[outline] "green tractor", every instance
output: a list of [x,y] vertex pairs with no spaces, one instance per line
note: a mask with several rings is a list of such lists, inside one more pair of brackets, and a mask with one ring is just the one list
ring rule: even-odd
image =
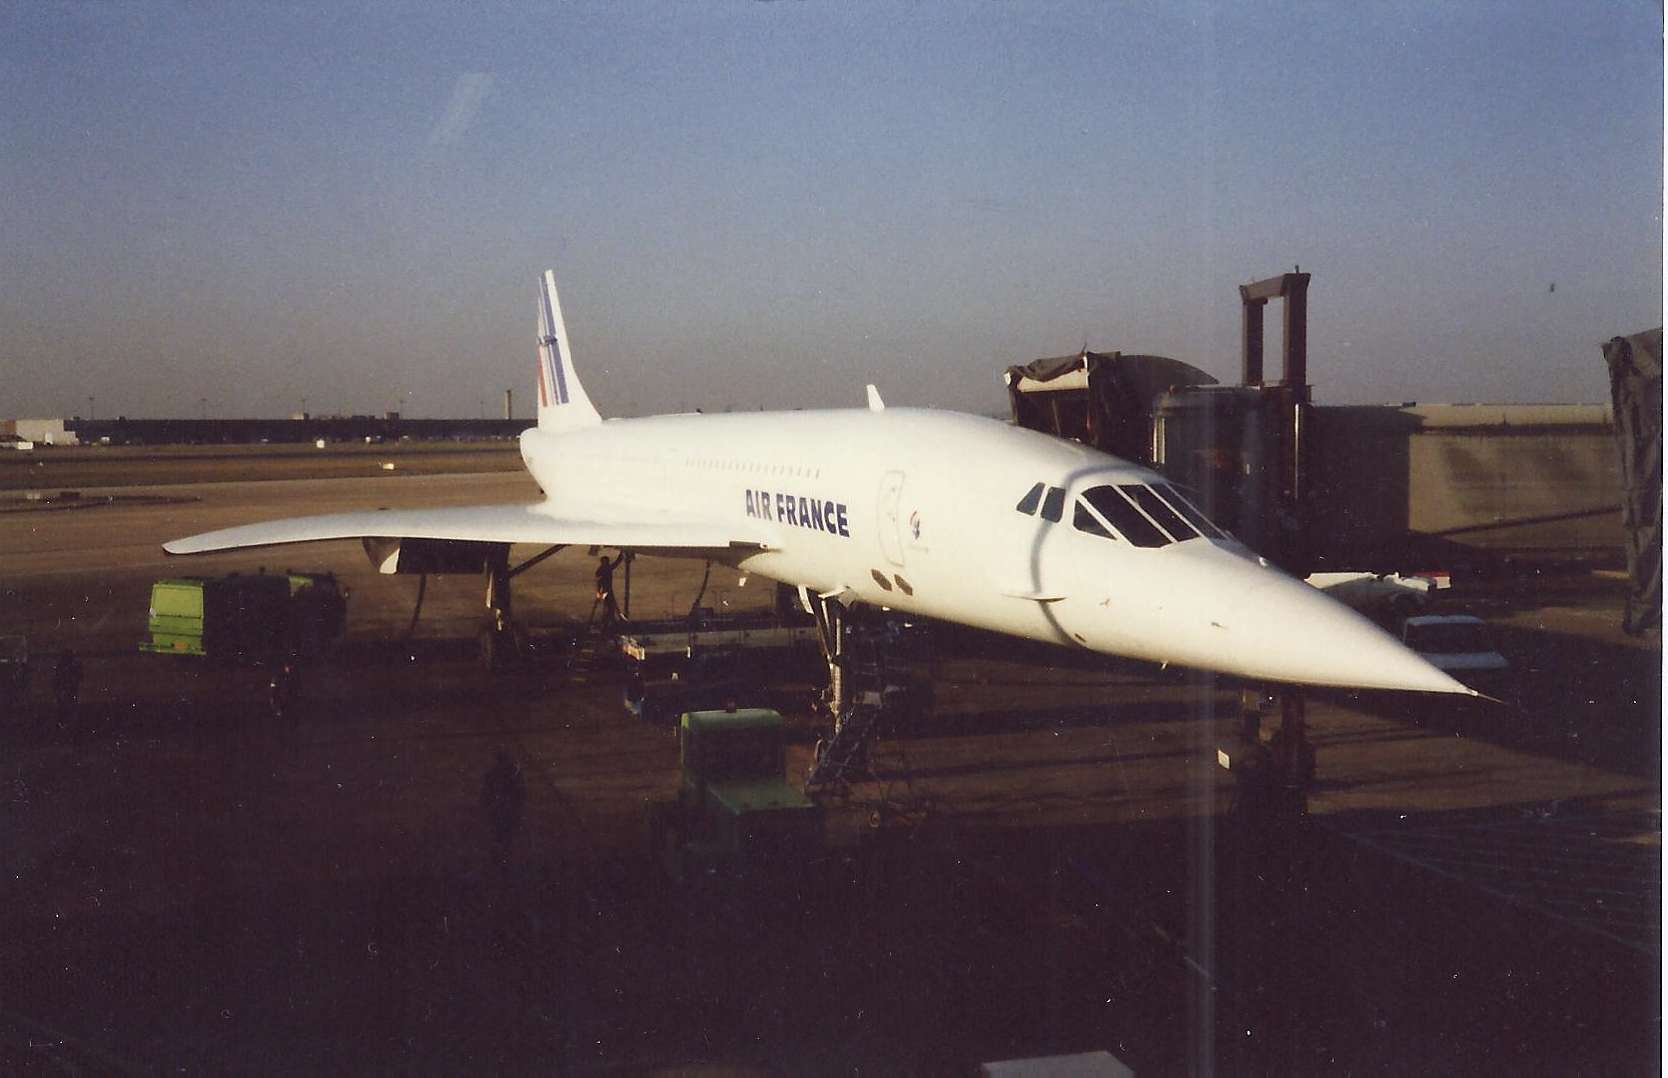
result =
[[677,800],[652,803],[649,814],[650,842],[675,882],[692,884],[715,878],[720,881],[778,876],[805,864],[823,848],[822,810],[801,789],[785,780],[784,723],[779,713],[766,709],[685,712],[681,718],[681,760],[683,775]]

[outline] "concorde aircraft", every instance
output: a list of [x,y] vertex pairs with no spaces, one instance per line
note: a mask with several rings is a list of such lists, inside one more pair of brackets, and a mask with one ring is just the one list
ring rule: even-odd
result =
[[821,617],[860,602],[1072,648],[1280,683],[1475,695],[1360,615],[1268,563],[1212,523],[1169,482],[1150,470],[1084,446],[984,418],[932,409],[888,408],[871,385],[866,409],[602,419],[576,374],[552,272],[544,273],[538,292],[538,423],[519,437],[522,459],[546,497],[532,503],[339,513],[238,526],[165,543],[174,555],[318,540],[360,538],[384,572],[425,571],[450,562],[488,569],[488,604],[506,634],[510,544],[601,546],[650,555],[709,559],[794,586]]

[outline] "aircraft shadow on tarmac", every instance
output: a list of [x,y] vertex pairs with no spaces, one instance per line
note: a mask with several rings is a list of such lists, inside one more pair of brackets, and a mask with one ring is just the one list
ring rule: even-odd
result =
[[1644,777],[1659,775],[1661,756],[1661,649],[1631,646],[1568,633],[1511,625],[1496,625],[1500,648],[1515,672],[1517,701],[1504,704],[1461,698],[1433,700],[1398,694],[1355,692],[1322,694],[1385,717],[1513,748]]

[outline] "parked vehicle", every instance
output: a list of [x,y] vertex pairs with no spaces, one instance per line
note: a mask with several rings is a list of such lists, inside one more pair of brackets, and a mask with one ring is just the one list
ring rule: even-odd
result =
[[785,730],[780,714],[769,709],[752,709],[688,712],[681,717],[681,760],[683,775],[677,800],[650,804],[649,822],[650,840],[675,882],[690,883],[712,878],[726,880],[782,876],[803,864],[823,846],[823,830],[821,809],[798,787],[786,781]]
[[1516,676],[1509,662],[1500,650],[1492,627],[1482,618],[1472,615],[1416,615],[1403,620],[1401,634],[1403,643],[1432,664],[1468,686],[1495,699],[1512,704],[1517,703]]
[[263,662],[286,656],[320,653],[330,646],[345,627],[347,593],[331,574],[287,573],[283,575],[236,573],[220,578],[168,577],[153,584],[149,613],[150,639],[139,644],[143,652],[202,657],[231,664]]

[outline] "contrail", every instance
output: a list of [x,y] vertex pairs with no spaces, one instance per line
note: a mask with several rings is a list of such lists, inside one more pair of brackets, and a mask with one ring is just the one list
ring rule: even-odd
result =
[[468,72],[458,76],[450,101],[428,137],[429,145],[442,146],[455,144],[470,124],[490,91],[493,76],[487,72]]

